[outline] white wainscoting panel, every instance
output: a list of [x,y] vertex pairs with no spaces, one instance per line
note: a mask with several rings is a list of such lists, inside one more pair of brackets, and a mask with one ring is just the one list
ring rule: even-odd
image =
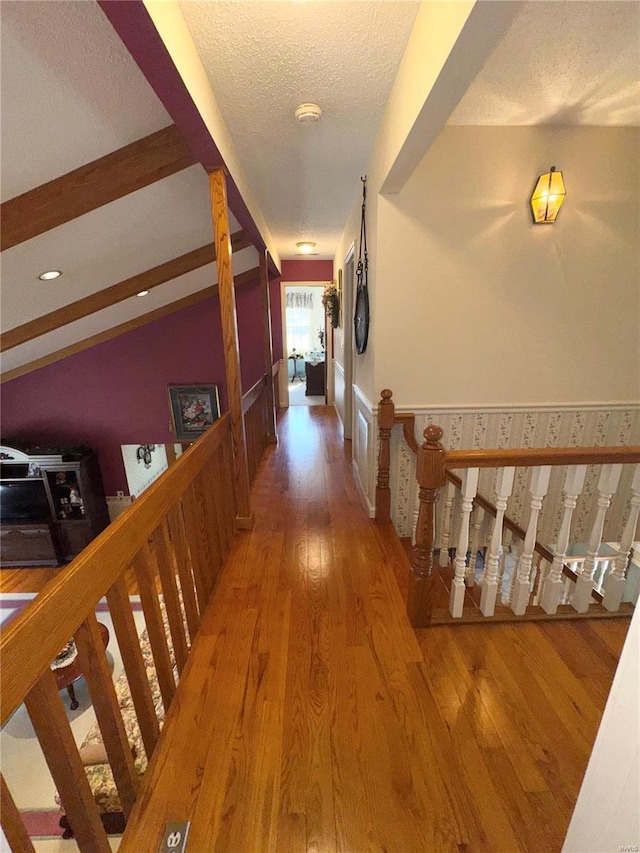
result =
[[353,462],[353,468],[355,477],[368,508],[370,518],[375,516],[375,477],[377,470],[377,460],[378,436],[377,417],[370,400],[354,385],[353,404],[354,417]]
[[[441,407],[416,409],[416,438],[421,444],[423,431],[430,423],[443,428],[443,446],[448,449],[475,449],[598,446],[612,446],[640,444],[640,405],[626,404],[580,405],[474,409],[457,410]],[[415,478],[415,461],[402,436],[402,428],[397,426],[392,430],[391,451],[391,509],[393,522],[400,536],[411,536],[417,508],[417,484]],[[556,540],[562,517],[562,486],[564,469],[558,468],[553,471],[540,522],[538,540],[551,546]],[[586,541],[592,526],[596,510],[598,469],[590,465],[582,495],[574,513],[572,542]],[[624,466],[619,488],[608,512],[604,535],[604,541],[615,541],[626,522],[633,466]],[[530,469],[518,469],[507,514],[526,529],[530,505],[527,499]],[[489,469],[481,472],[478,491],[495,503],[495,472]]]
[[334,403],[344,430],[345,412],[345,375],[343,366],[338,362],[333,360],[333,373]]

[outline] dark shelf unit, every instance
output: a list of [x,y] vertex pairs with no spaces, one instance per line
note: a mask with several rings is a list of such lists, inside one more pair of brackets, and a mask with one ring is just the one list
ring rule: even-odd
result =
[[[30,461],[5,459],[1,464],[0,484],[6,487],[6,506],[3,510],[3,520],[0,526],[0,559],[3,566],[61,565],[73,559],[109,524],[108,510],[96,453],[88,452],[73,461],[62,461],[62,456],[31,456]],[[15,503],[19,508],[15,517],[11,517],[12,488],[17,496],[21,489],[23,493]],[[30,518],[29,491],[33,492],[33,512]]]

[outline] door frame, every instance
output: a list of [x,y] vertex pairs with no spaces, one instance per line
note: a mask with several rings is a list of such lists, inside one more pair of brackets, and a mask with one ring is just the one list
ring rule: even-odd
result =
[[[285,382],[281,383],[280,402],[281,407],[289,408],[288,371],[288,345],[287,340],[286,287],[312,287],[324,290],[325,285],[329,282],[321,281],[286,281],[282,280],[280,286],[281,311],[282,325],[283,366]],[[332,346],[331,325],[327,323],[326,311],[324,312],[325,332],[325,403],[329,399],[328,371],[332,360],[333,350]]]
[[353,318],[355,302],[354,286],[355,282],[355,240],[348,249],[343,262],[343,301],[344,309],[343,313],[344,343],[344,379],[345,383],[344,396],[344,415],[343,432],[345,440],[351,440],[353,436],[353,384],[355,369],[354,359],[355,353],[353,342],[354,333],[353,326]]

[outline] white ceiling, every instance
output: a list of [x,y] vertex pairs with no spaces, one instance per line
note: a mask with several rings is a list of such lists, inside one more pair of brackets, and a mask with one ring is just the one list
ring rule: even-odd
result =
[[[359,177],[366,169],[383,112],[420,3],[382,0],[351,2],[194,2],[187,0],[180,5],[246,173],[273,235],[277,250],[284,259],[296,255],[295,242],[309,238],[317,243],[318,256],[331,258],[360,185]],[[325,112],[319,125],[302,126],[295,121],[294,109],[302,102],[317,102]]]
[[526,3],[503,40],[498,46],[451,116],[448,123],[460,125],[545,125],[640,126],[640,1],[618,2],[614,0],[598,0],[594,2],[546,0]]
[[[64,174],[170,124],[171,119],[94,0],[68,0],[37,2],[1,0],[2,200],[6,200]],[[213,241],[208,182],[202,166],[195,165],[2,252],[1,323],[4,332]],[[148,297],[128,299],[2,354],[2,370],[7,371],[216,283],[215,266],[210,265],[152,290]],[[236,256],[235,273],[257,266],[257,253],[250,248]],[[63,277],[46,283],[37,279],[38,274],[49,269],[62,269]],[[231,216],[232,232],[240,228]]]
[[1,21],[0,36],[2,118],[1,129],[2,157],[2,201],[7,200],[109,153],[170,124],[171,120],[97,4],[91,0],[0,0]]
[[[305,2],[189,2],[180,3],[246,173],[282,257],[293,257],[297,240],[313,239],[320,257],[331,257],[365,172],[380,121],[419,3],[400,0],[309,0]],[[1,0],[2,200],[9,199],[168,125],[171,120],[94,0]],[[640,2],[536,2],[527,3],[452,115],[455,124],[639,124]],[[201,166],[194,166],[2,253],[2,330],[12,328],[200,246],[212,240],[207,180]],[[158,288],[146,299],[130,299],[5,353],[3,369],[8,370],[213,284],[212,267],[205,267]],[[300,126],[292,113],[302,101],[318,101],[325,113],[319,125]],[[235,272],[255,267],[255,251],[239,252]],[[64,270],[64,277],[49,283],[37,281],[37,274],[52,267]]]
[[[30,342],[11,349],[5,352],[2,357],[4,371],[8,371],[34,360],[47,356],[75,343],[79,342],[195,293],[208,288],[217,283],[217,271],[215,262],[199,268],[152,289],[146,297],[132,297],[81,319],[42,335]],[[258,252],[252,247],[248,247],[234,254],[234,274],[241,273],[258,266]]]
[[[2,329],[12,328],[172,259],[213,241],[208,182],[204,170],[197,164],[2,252]],[[63,270],[63,277],[45,283],[37,278],[40,273],[52,269]],[[240,228],[231,215],[232,232]]]

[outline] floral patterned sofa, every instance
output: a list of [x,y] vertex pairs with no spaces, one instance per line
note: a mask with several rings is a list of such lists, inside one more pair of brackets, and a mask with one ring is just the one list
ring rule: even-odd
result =
[[[121,804],[110,765],[107,760],[94,760],[94,756],[104,752],[101,733],[97,721],[89,731],[80,748],[81,758],[89,757],[85,764],[87,779],[100,813],[105,830],[110,833],[123,833],[125,824]],[[148,763],[126,674],[123,670],[114,685],[125,728],[134,758],[134,766],[140,775],[144,774]],[[152,653],[146,628],[140,637],[141,649],[157,717],[162,728],[165,714]],[[60,796],[56,792],[55,799],[62,814],[60,825],[63,830],[63,838],[73,838],[73,832],[69,824]],[[160,601],[171,662],[175,677],[177,672],[164,601]]]

